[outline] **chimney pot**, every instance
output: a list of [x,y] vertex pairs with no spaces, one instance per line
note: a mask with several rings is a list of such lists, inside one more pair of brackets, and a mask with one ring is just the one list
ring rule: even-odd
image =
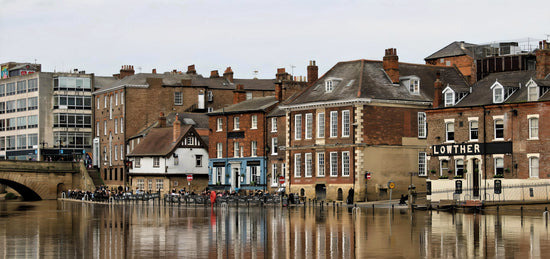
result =
[[395,48],[390,48],[385,50],[385,55],[383,58],[383,67],[386,73],[389,77],[391,79],[392,83],[399,83],[399,64],[398,59],[397,52]]
[[316,63],[313,59],[312,61],[311,59],[310,64],[307,68],[307,79],[308,85],[312,85],[318,78],[318,66],[317,68]]

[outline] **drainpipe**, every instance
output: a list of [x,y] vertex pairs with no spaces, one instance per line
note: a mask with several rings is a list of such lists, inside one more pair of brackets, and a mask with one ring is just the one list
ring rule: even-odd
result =
[[483,123],[484,127],[483,134],[483,151],[481,155],[482,155],[483,161],[482,160],[483,164],[484,170],[483,168],[484,176],[484,193],[482,201],[484,201],[486,197],[487,185],[487,172],[486,167],[487,169],[486,152],[486,121],[487,111],[485,106],[481,106],[483,107]]

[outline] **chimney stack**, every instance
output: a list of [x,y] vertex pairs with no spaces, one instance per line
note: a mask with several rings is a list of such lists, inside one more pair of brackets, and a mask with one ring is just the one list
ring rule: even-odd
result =
[[241,102],[245,100],[246,100],[246,91],[244,90],[244,86],[241,84],[239,84],[239,86],[238,84],[233,92],[234,92],[233,104],[236,104]]
[[399,83],[399,68],[397,52],[395,48],[390,48],[385,50],[385,55],[383,58],[383,67],[386,73],[389,77],[391,79],[392,83]]
[[135,71],[133,65],[123,65],[121,68],[120,73],[118,77],[120,78],[118,79],[122,79],[128,76],[131,76],[135,74]]
[[313,60],[312,59],[309,63],[309,66],[307,66],[307,79],[308,85],[312,85],[318,78],[318,66],[316,66],[316,62]]
[[166,117],[165,117],[163,112],[160,112],[160,113],[158,121],[158,127],[161,128],[166,127]]
[[233,83],[234,82],[233,77],[233,72],[231,68],[232,67],[227,67],[227,68],[224,73],[223,75],[226,80],[227,80],[231,83]]
[[173,142],[176,142],[178,139],[181,133],[181,123],[178,118],[178,114],[176,114],[175,120],[173,124]]
[[437,72],[436,75],[436,79],[434,83],[434,91],[433,108],[438,108],[442,103],[442,83],[440,79],[440,72]]
[[550,73],[550,43],[549,43],[545,40],[539,42],[539,48],[536,52],[536,78],[539,79],[545,79]]
[[218,78],[220,77],[218,71],[219,70],[212,70],[210,74],[210,78]]
[[291,75],[286,72],[285,68],[279,68],[277,69],[276,80],[279,81],[288,80],[292,80],[292,79]]
[[194,74],[192,75],[196,74],[195,65],[189,65],[188,68],[187,72],[185,73],[190,74]]
[[153,68],[152,70],[152,74],[157,74],[156,68]]
[[275,84],[275,96],[277,101],[279,101],[279,104],[282,100],[282,95],[283,97],[282,90],[282,84],[284,84],[280,81],[277,81]]

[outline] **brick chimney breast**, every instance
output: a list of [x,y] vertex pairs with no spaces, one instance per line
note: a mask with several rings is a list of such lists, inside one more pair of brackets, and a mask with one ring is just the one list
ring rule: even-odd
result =
[[173,124],[173,142],[176,142],[179,137],[181,133],[181,123],[178,118],[178,114],[176,114],[175,120]]
[[443,101],[442,98],[442,83],[440,79],[440,72],[437,72],[436,75],[436,79],[434,83],[434,93],[433,108],[437,108],[440,107]]
[[307,79],[308,85],[310,85],[314,83],[318,78],[318,66],[316,66],[316,62],[313,60],[312,59],[309,63],[309,65],[307,68]]
[[196,74],[196,71],[194,63],[193,65],[190,65],[189,64],[188,69],[186,73],[189,74]]
[[219,70],[212,70],[210,74],[210,78],[218,78],[220,77],[218,71]]
[[227,80],[231,83],[235,82],[234,81],[233,78],[233,74],[234,74],[231,68],[232,67],[227,67],[223,75],[225,79],[226,77],[226,81]]
[[536,78],[539,79],[545,79],[550,73],[550,44],[545,40],[539,42],[539,48],[536,52]]
[[234,92],[233,100],[233,104],[236,104],[246,100],[246,91],[244,90],[244,86],[241,84],[239,84],[239,86],[238,84],[233,92]]
[[158,127],[161,128],[166,127],[166,117],[165,117],[163,112],[160,112],[158,122]]
[[397,52],[395,48],[390,48],[385,50],[385,55],[383,58],[383,67],[386,73],[394,84],[399,82],[399,66]]
[[121,68],[119,76],[119,79],[122,79],[128,76],[131,76],[135,74],[135,71],[133,65],[123,65]]

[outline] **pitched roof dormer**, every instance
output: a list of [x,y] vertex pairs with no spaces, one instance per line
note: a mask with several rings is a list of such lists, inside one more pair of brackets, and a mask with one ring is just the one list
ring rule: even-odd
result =
[[406,87],[406,88],[409,92],[410,93],[414,95],[419,95],[420,93],[420,79],[418,76],[414,75],[410,76],[402,77],[400,79],[400,84]]
[[509,98],[512,94],[516,92],[519,87],[509,85],[505,83],[502,83],[496,80],[490,88],[492,91],[492,99],[493,103],[502,103]]
[[453,106],[456,104],[456,92],[449,86],[447,86],[442,92],[444,102],[444,106],[446,107]]

